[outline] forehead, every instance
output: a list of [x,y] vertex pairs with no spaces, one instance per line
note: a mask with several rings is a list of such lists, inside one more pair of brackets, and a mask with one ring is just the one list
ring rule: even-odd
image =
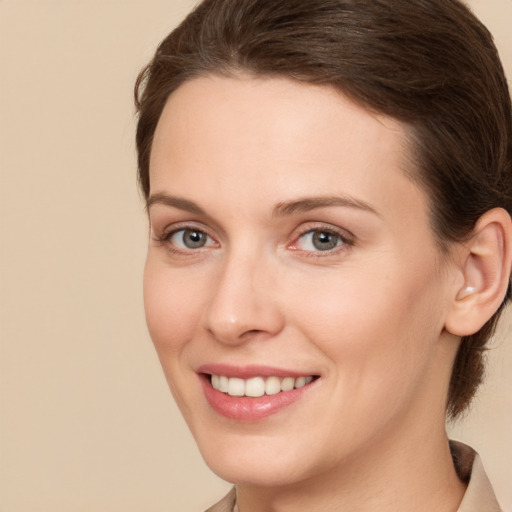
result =
[[[279,145],[283,151],[287,149],[284,143],[289,139],[303,137],[314,142],[319,151],[327,152],[329,143],[336,140],[335,135],[324,144],[320,144],[320,137],[314,137],[316,132],[320,136],[335,130],[339,133],[338,143],[343,143],[342,137],[359,146],[371,142],[380,145],[375,148],[384,150],[393,141],[393,147],[405,151],[405,138],[407,126],[395,119],[374,113],[368,109],[355,103],[342,93],[331,86],[308,84],[283,77],[260,77],[242,76],[231,78],[215,75],[207,75],[186,82],[172,93],[165,106],[156,130],[154,141],[158,141],[161,135],[185,136],[189,142],[199,139],[216,143],[220,137],[224,145],[260,130],[260,136],[254,143],[265,143],[265,147],[274,148],[273,142]],[[313,145],[308,144],[304,149],[311,150]],[[201,131],[201,127],[205,127],[207,131]],[[210,131],[215,126],[218,130]]]
[[[409,156],[406,127],[397,120],[370,112],[331,87],[305,84],[283,78],[233,78],[206,76],[185,83],[170,96],[162,114],[154,136],[150,167],[151,192],[191,192],[199,199],[211,202],[213,190],[216,197],[236,190],[241,205],[245,205],[243,190],[250,190],[252,198],[256,194],[278,203],[283,194],[292,195],[339,193],[361,196],[368,202],[385,200],[400,209],[400,195],[419,192],[404,170],[408,164]],[[192,181],[196,183],[194,189],[189,188]],[[206,185],[199,188],[198,181]]]

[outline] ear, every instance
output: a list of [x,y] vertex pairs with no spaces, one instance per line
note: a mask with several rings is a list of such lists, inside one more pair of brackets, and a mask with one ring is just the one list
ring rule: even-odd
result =
[[510,275],[512,263],[512,221],[510,216],[503,208],[496,208],[486,212],[478,221],[469,241],[462,243],[456,257],[460,277],[454,287],[451,305],[446,318],[445,327],[449,333],[459,336],[468,336],[477,332],[493,315],[503,302],[510,280]]

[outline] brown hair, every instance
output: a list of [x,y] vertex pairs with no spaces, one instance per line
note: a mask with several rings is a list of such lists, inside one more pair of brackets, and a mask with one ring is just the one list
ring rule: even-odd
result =
[[[506,78],[490,33],[459,0],[288,0],[204,0],[159,46],[152,61],[139,75],[135,89],[138,124],[136,137],[140,186],[147,199],[149,192],[149,166],[152,138],[168,96],[187,80],[210,73],[233,75],[241,72],[267,76],[286,76],[299,81],[333,86],[357,102],[377,112],[399,119],[410,126],[411,145],[416,166],[413,176],[429,195],[433,230],[443,250],[451,242],[464,240],[471,232],[478,218],[490,208],[501,207],[512,213],[512,124],[511,103]],[[510,286],[501,309],[476,334],[462,338],[452,373],[446,411],[453,419],[466,409],[483,378],[485,346],[494,329],[504,304],[510,297]]]

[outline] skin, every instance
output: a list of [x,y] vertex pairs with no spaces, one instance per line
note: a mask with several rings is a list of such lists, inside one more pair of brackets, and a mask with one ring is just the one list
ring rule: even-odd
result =
[[[286,79],[206,76],[187,82],[170,96],[154,136],[150,168],[151,196],[149,210],[151,234],[143,284],[148,327],[173,394],[209,467],[224,479],[236,483],[241,512],[316,510],[400,511],[411,510],[456,511],[465,488],[455,475],[444,428],[446,393],[459,338],[447,332],[445,325],[455,289],[461,285],[460,271],[450,258],[442,257],[430,228],[426,195],[407,175],[406,127],[394,119],[373,115],[330,88],[300,84]],[[275,366],[320,377],[298,401],[266,419],[254,422],[231,421],[215,412],[206,401],[195,370],[206,363]],[[183,228],[199,229],[207,235],[205,246],[195,249],[182,246]],[[288,208],[282,205],[313,197],[343,198],[344,204]],[[338,245],[330,250],[320,250],[310,242],[312,230],[331,232]],[[196,212],[186,203],[163,201],[164,194],[196,204]]]

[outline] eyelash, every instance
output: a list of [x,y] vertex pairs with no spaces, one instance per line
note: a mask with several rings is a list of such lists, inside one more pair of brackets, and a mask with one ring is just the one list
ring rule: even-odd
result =
[[[319,225],[310,225],[301,229],[299,233],[293,238],[293,242],[287,246],[293,251],[301,252],[305,257],[312,258],[320,258],[332,256],[348,249],[355,245],[355,237],[344,230],[342,231],[331,226]],[[320,234],[324,234],[336,237],[338,241],[336,246],[332,248],[324,250],[314,250],[302,249],[296,246],[300,240],[315,233]]]
[[172,238],[177,234],[181,232],[194,232],[203,234],[211,240],[218,246],[218,242],[204,230],[193,225],[182,225],[171,230],[165,231],[160,235],[154,235],[153,240],[158,243],[166,246],[167,250],[174,254],[186,256],[199,251],[205,247],[203,246],[199,247],[194,249],[195,248],[182,249],[177,247],[171,243]]
[[[309,225],[299,231],[291,243],[287,244],[287,248],[294,251],[301,252],[305,257],[312,258],[319,258],[331,256],[340,252],[346,250],[355,245],[355,241],[353,235],[346,232],[345,230],[342,232],[330,226],[320,225],[313,226]],[[200,233],[209,238],[209,240],[214,242],[214,247],[218,247],[219,245],[215,238],[209,235],[207,231],[192,225],[183,225],[168,231],[164,231],[160,236],[153,235],[153,240],[158,243],[166,246],[167,250],[174,254],[186,256],[204,250],[208,250],[210,246],[202,246],[195,248],[181,249],[170,243],[172,238],[179,233],[188,231]],[[338,245],[330,249],[324,250],[308,250],[295,247],[299,241],[305,237],[315,233],[321,233],[337,237],[338,241]]]

